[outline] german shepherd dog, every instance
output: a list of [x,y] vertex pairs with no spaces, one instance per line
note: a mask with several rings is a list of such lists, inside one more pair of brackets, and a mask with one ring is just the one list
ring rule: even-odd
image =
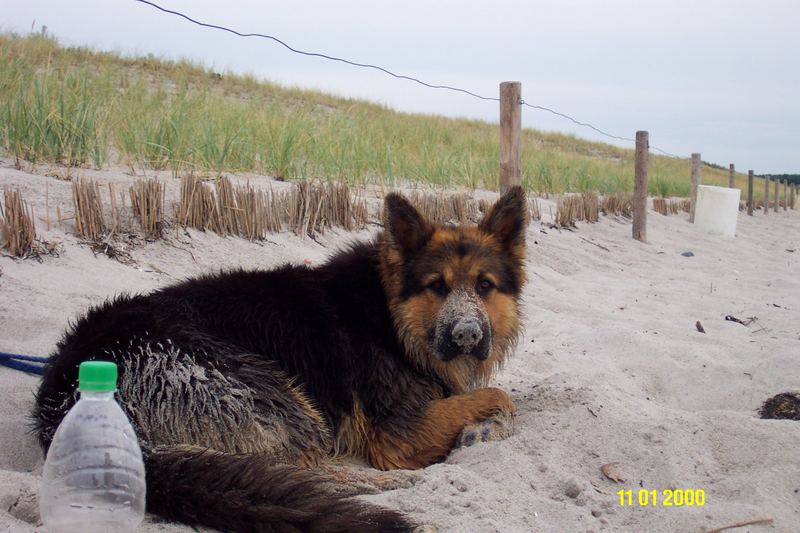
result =
[[416,526],[402,514],[361,501],[334,483],[324,461],[341,456],[360,458],[379,470],[418,469],[444,459],[459,441],[485,440],[492,423],[515,409],[507,393],[485,385],[513,348],[520,326],[519,296],[523,285],[527,204],[521,187],[505,193],[476,227],[433,225],[399,194],[388,194],[384,206],[384,230],[372,242],[356,243],[317,268],[286,265],[271,270],[231,271],[191,279],[146,295],[122,296],[90,310],[70,327],[47,364],[34,409],[36,433],[46,451],[60,422],[76,400],[77,370],[83,360],[114,360],[119,367],[118,399],[140,438],[145,461],[148,511],[172,520],[232,531],[409,531]]

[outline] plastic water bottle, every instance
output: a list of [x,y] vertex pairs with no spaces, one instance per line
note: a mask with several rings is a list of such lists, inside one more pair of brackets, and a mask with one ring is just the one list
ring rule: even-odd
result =
[[79,383],[80,399],[67,414],[57,429],[45,461],[40,496],[41,517],[49,533],[118,533],[133,532],[143,520],[145,504],[145,474],[141,451],[135,434],[125,414],[114,399],[117,379],[117,368],[114,362],[91,361],[82,363],[79,369]]

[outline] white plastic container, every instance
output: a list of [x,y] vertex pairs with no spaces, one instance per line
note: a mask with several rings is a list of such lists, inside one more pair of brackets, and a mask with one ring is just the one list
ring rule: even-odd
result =
[[113,362],[82,362],[79,372],[80,399],[67,414],[57,429],[46,458],[40,492],[40,513],[48,533],[128,533],[136,530],[143,518],[145,506],[145,474],[141,451],[135,433],[126,416],[114,398],[118,370]]
[[738,217],[741,191],[739,189],[704,185],[699,185],[698,189],[694,223],[699,228],[714,234],[735,237]]

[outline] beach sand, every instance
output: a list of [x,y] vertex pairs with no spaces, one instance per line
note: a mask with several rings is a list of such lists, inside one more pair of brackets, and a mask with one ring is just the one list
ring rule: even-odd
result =
[[[648,212],[648,244],[631,240],[631,223],[608,216],[572,231],[547,228],[554,202],[542,200],[545,225],[532,224],[528,232],[528,283],[524,292],[524,333],[513,356],[492,384],[508,390],[517,407],[516,433],[505,441],[478,444],[455,452],[445,461],[417,473],[413,486],[366,497],[443,531],[611,531],[698,532],[756,518],[772,518],[775,522],[737,530],[791,532],[800,530],[800,422],[758,419],[757,410],[765,399],[782,392],[800,390],[800,211],[739,216],[737,238],[708,236],[689,223],[685,214],[667,217]],[[377,227],[351,233],[331,231],[315,240],[281,232],[258,244],[194,230],[169,229],[166,240],[130,245],[128,264],[97,254],[75,237],[71,221],[55,224],[55,204],[70,212],[70,182],[43,174],[65,174],[67,170],[21,172],[6,159],[0,160],[0,188],[14,186],[34,207],[39,238],[59,245],[59,255],[23,260],[0,256],[0,351],[34,355],[49,355],[68,323],[90,306],[122,292],[145,292],[200,273],[235,267],[270,267],[287,261],[318,264],[335,250],[356,238],[369,238]],[[0,531],[41,532],[36,499],[43,459],[28,422],[39,378],[0,366]],[[704,490],[704,506],[662,507],[664,490]],[[79,170],[71,173],[122,185],[136,179],[124,172]],[[149,516],[141,531],[189,531],[193,529]],[[656,491],[660,505],[638,506],[639,490]],[[164,174],[168,200],[177,197],[178,182]],[[619,490],[631,490],[633,505],[620,506]],[[611,481],[600,470],[610,462],[621,481]],[[758,319],[748,326],[725,320],[725,315]],[[51,230],[45,224],[45,190],[50,204]]]

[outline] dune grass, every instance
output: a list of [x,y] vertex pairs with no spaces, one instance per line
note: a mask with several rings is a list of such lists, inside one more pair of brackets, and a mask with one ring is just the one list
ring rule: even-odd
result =
[[[499,141],[498,125],[485,122],[397,112],[381,105],[264,83],[250,76],[217,73],[186,61],[166,61],[151,57],[126,58],[114,53],[62,47],[53,39],[43,35],[21,36],[0,34],[0,149],[21,161],[58,163],[101,168],[122,163],[133,170],[168,169],[175,175],[190,173],[252,172],[287,179],[319,178],[357,184],[381,184],[391,186],[407,182],[497,189]],[[522,143],[523,186],[544,195],[571,192],[619,193],[633,190],[633,150],[582,140],[572,136],[524,129]],[[689,195],[689,160],[650,155],[650,194],[663,197]],[[704,164],[701,177],[706,184],[727,185],[727,171]],[[737,176],[738,186],[746,184],[746,175]]]

